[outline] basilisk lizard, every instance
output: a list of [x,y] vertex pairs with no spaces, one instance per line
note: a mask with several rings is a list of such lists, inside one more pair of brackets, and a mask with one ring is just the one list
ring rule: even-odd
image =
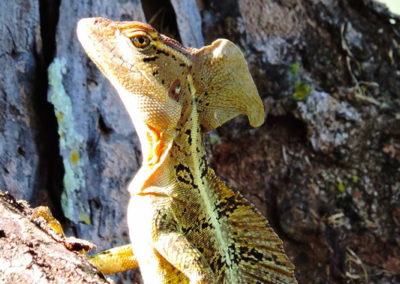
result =
[[148,24],[137,22],[116,22],[101,18],[88,18],[79,21],[77,31],[79,40],[88,55],[115,87],[134,124],[142,146],[143,164],[129,186],[131,196],[128,208],[128,224],[132,246],[125,246],[101,253],[91,259],[103,272],[110,273],[133,268],[138,265],[145,283],[296,283],[293,266],[284,252],[282,242],[268,224],[267,220],[240,194],[228,188],[215,174],[208,164],[203,143],[203,134],[219,126],[240,114],[246,114],[252,127],[260,126],[264,121],[264,108],[242,53],[232,42],[220,38],[208,46],[198,49],[184,47],[174,40],[159,33]]

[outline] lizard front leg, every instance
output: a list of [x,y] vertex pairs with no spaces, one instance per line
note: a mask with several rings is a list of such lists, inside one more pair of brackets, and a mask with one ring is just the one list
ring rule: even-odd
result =
[[210,283],[214,283],[214,275],[206,260],[199,250],[190,243],[185,236],[177,232],[171,232],[167,233],[162,233],[159,237],[155,244],[155,249],[171,264],[189,278],[191,284]]
[[137,268],[138,264],[137,258],[135,256],[132,251],[132,246],[129,244],[125,245],[109,249],[110,250],[103,251],[92,256],[88,258],[97,268],[100,271],[104,274],[111,274],[125,271]]
[[[98,270],[105,274],[111,274],[125,271],[137,268],[138,264],[137,260],[132,251],[132,246],[130,245],[119,246],[96,254],[92,256],[88,256],[90,262],[96,266]],[[34,209],[32,213],[31,219],[55,239],[62,242],[66,248],[73,250],[77,250],[77,248],[81,248],[80,252],[86,255],[87,251],[95,247],[95,246],[87,241],[65,236],[63,229],[59,221],[54,218],[49,208],[45,206],[39,206]]]

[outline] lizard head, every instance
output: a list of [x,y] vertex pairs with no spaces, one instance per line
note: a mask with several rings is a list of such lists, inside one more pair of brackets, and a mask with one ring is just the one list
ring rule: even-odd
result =
[[167,131],[175,127],[181,116],[183,102],[189,98],[184,96],[190,92],[186,78],[190,63],[182,53],[189,52],[174,40],[160,34],[148,24],[137,22],[116,22],[101,18],[89,18],[78,21],[77,34],[80,42],[88,55],[111,82],[117,90],[136,127],[139,121],[144,123],[158,133]]
[[264,120],[264,112],[263,105],[249,71],[244,56],[236,45],[226,39],[218,39],[211,44],[200,49],[195,49],[183,47],[178,42],[159,33],[149,25],[141,22],[119,22],[101,18],[85,18],[78,22],[77,32],[78,38],[88,55],[111,82],[117,90],[136,127],[141,122],[158,132],[167,132],[177,126],[179,120],[190,111],[190,104],[196,103],[199,114],[199,121],[204,131],[213,129],[240,114],[246,114],[252,126],[256,127],[261,125]]

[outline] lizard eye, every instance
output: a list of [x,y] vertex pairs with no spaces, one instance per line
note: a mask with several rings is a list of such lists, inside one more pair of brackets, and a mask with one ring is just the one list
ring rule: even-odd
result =
[[149,46],[150,44],[150,40],[147,36],[143,35],[138,35],[131,38],[131,41],[136,48],[143,49]]

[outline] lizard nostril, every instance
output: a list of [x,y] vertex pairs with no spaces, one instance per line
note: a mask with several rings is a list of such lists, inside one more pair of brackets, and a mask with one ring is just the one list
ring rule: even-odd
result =
[[101,23],[102,21],[102,19],[100,18],[96,18],[93,23],[95,25],[97,25]]

